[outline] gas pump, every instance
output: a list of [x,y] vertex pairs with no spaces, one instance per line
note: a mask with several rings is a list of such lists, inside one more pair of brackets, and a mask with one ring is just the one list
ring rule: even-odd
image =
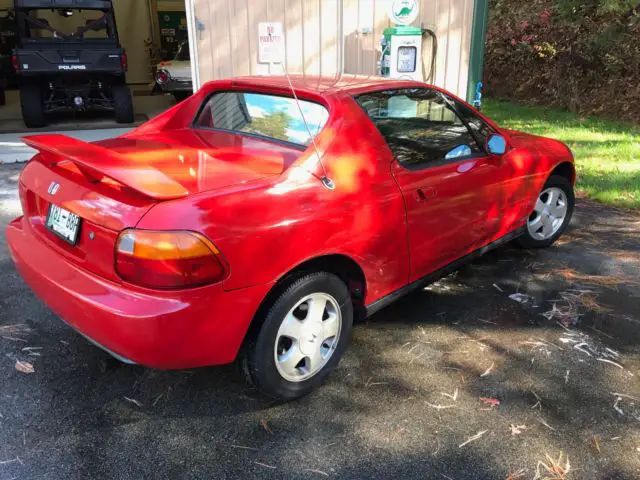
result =
[[394,78],[423,81],[422,66],[422,29],[415,27],[402,25],[386,28],[383,33],[383,38],[381,42],[383,52],[382,55],[382,76],[386,76]]
[[[437,50],[437,40],[434,32],[428,29],[409,25],[418,18],[419,6],[417,0],[396,0],[391,3],[388,13],[389,18],[395,25],[385,29],[380,42],[381,48],[381,57],[378,71],[380,75],[393,78],[432,82]],[[423,54],[423,45],[426,37],[431,37],[431,57],[429,73],[425,72]]]

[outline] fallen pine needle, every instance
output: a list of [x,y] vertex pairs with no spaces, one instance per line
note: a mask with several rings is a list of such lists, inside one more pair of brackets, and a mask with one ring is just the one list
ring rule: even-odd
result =
[[428,402],[426,402],[427,405],[438,410],[441,410],[451,408],[455,408],[458,406],[456,405],[447,405],[435,404],[435,405]]
[[274,434],[268,423],[266,419],[261,419],[260,422],[261,425],[264,429],[266,431],[270,434],[272,435]]
[[567,384],[569,379],[570,371],[571,370],[567,370],[565,376],[565,384]]
[[[552,458],[546,453],[545,456],[548,464],[539,460],[536,469],[536,474],[533,480],[544,479],[553,479],[564,480],[571,469],[571,468],[568,456],[564,462],[563,461],[564,452],[560,452],[559,456],[557,460]],[[541,467],[553,476],[545,476],[543,477],[539,467]]]
[[239,445],[233,444],[230,446],[233,448],[243,449],[247,450],[258,451],[258,449],[256,448]]
[[457,400],[458,394],[458,388],[456,387],[453,393],[454,394],[449,394],[442,392],[441,391],[441,395],[451,398],[455,401]]
[[574,349],[576,349],[588,355],[588,356],[592,356],[591,353],[590,353],[582,348],[580,347],[584,346],[588,346],[586,342],[582,342],[575,345],[574,344]]
[[640,398],[635,397],[630,395],[620,393],[610,392],[610,394],[618,397],[625,398],[636,401],[640,401]]
[[20,461],[18,457],[15,458],[10,460],[0,461],[0,465],[4,465],[13,463],[17,462],[21,462]]
[[616,410],[620,415],[624,415],[624,414],[623,410],[619,407],[618,408],[618,404],[622,399],[621,397],[617,397],[615,402],[613,406],[614,410]]
[[502,293],[504,293],[504,290],[496,284],[494,282],[493,287],[495,288]]
[[592,439],[594,450],[599,454],[601,453],[600,444],[599,438],[597,436],[593,436]]
[[483,373],[479,376],[482,377],[486,376],[493,370],[495,362],[492,362],[492,363],[488,369]]
[[624,370],[624,367],[621,365],[617,363],[607,359],[601,358],[597,358],[598,362],[599,361],[613,365],[619,368]]
[[16,361],[15,368],[18,371],[22,373],[29,374],[36,372],[32,364],[28,362],[22,361]]
[[540,423],[541,423],[548,428],[553,431],[557,430],[556,429],[550,426],[544,419],[540,419]]
[[409,363],[410,366],[415,360],[416,360],[420,358],[426,354],[426,352],[424,352],[420,354],[412,359]]
[[307,471],[313,473],[319,474],[326,477],[329,477],[329,474],[323,471],[316,469],[306,469],[303,471]]
[[134,404],[140,408],[144,407],[143,406],[142,402],[139,401],[135,399],[131,398],[125,396],[124,399]]
[[459,448],[461,448],[466,445],[482,437],[488,430],[483,430],[485,431],[481,431],[471,437],[469,437],[466,441],[459,445]]
[[277,467],[270,465],[257,461],[254,462],[254,463],[260,466],[271,469],[276,469]]

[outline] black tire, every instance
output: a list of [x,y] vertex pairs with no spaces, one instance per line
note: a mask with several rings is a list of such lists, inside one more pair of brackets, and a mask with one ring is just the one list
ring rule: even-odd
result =
[[44,97],[42,88],[39,84],[33,83],[28,83],[20,86],[20,97],[22,114],[24,123],[27,128],[38,128],[43,127],[47,124],[44,106]]
[[188,98],[191,96],[191,93],[186,91],[174,91],[173,94],[175,100],[179,103]]
[[[353,320],[353,306],[350,293],[343,281],[332,273],[318,272],[306,275],[293,281],[282,289],[282,291],[254,320],[260,327],[251,333],[243,351],[242,365],[248,381],[262,393],[279,400],[292,400],[303,396],[322,385],[339,361],[350,340]],[[308,379],[296,382],[285,379],[279,372],[274,355],[280,327],[288,313],[305,297],[315,293],[321,293],[332,296],[339,306],[342,322],[334,351],[322,368]]]
[[133,123],[135,119],[132,95],[130,89],[125,85],[122,84],[112,85],[111,91],[112,90],[115,118],[117,123]]
[[0,88],[0,106],[2,106],[6,104],[6,100],[5,89],[1,87]]
[[[541,193],[550,188],[557,188],[563,191],[566,197],[567,203],[567,211],[563,222],[554,234],[548,238],[544,239],[535,238],[530,232],[528,226],[525,230],[525,233],[516,240],[522,248],[544,248],[549,246],[555,242],[564,232],[569,225],[575,205],[575,195],[571,183],[564,176],[552,175],[547,181],[541,191]],[[534,216],[535,212],[531,214]]]

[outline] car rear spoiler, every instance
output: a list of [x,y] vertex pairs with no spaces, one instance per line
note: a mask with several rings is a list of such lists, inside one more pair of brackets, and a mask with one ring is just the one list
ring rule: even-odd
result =
[[45,158],[55,164],[66,160],[73,162],[84,175],[94,180],[101,180],[106,177],[150,198],[157,200],[166,200],[184,197],[188,195],[188,190],[179,183],[158,170],[139,163],[135,163],[126,157],[101,146],[85,142],[60,134],[48,134],[22,137],[24,143],[42,153]]

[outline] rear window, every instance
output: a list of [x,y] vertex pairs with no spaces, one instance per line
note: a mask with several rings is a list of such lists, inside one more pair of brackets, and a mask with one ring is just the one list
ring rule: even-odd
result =
[[324,106],[305,100],[299,100],[299,108],[294,98],[263,94],[244,92],[220,92],[212,95],[206,102],[195,123],[195,127],[220,129],[260,136],[305,146],[309,145],[314,137],[319,133],[324,126],[328,118],[328,112]]

